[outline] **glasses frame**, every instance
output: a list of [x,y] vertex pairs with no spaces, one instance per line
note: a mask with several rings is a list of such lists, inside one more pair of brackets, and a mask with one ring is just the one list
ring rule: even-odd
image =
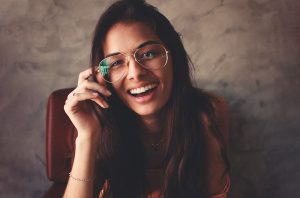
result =
[[[166,48],[163,44],[159,43],[151,43],[133,50],[130,51],[132,52],[121,52],[115,55],[119,55],[121,54],[125,56],[126,60],[127,69],[122,76],[118,80],[111,82],[105,79],[105,77],[101,74],[100,70],[101,64],[101,62],[110,57],[107,57],[103,59],[99,62],[98,69],[95,71],[98,73],[100,73],[102,79],[107,82],[112,84],[117,82],[123,79],[128,73],[128,69],[130,58],[127,58],[132,56],[135,62],[136,62],[142,67],[147,70],[160,70],[164,68],[167,64],[169,59],[169,55],[170,51],[166,49]],[[166,55],[166,60],[164,65],[159,68],[155,69],[151,69],[146,67],[141,63],[137,60],[136,55],[137,52],[141,49],[149,45],[157,45],[161,46],[164,50]]]

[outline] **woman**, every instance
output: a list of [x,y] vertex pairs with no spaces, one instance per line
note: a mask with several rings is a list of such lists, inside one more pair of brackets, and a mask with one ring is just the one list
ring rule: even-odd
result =
[[102,15],[96,27],[91,54],[91,68],[80,73],[77,88],[69,94],[65,107],[65,111],[78,131],[76,142],[75,157],[64,197],[128,197],[132,198],[137,197],[226,197],[229,187],[227,148],[228,127],[226,106],[222,100],[195,88],[191,85],[190,70],[190,62],[178,34],[165,16],[158,12],[156,8],[144,2],[118,1],[111,5]]

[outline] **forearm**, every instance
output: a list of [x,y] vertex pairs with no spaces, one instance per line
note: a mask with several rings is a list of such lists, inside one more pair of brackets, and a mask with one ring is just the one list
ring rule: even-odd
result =
[[71,172],[71,176],[69,178],[67,186],[65,191],[64,198],[92,198],[93,194],[93,186],[95,175],[95,165],[97,149],[97,142],[83,138],[78,137],[76,140],[76,145],[75,156]]

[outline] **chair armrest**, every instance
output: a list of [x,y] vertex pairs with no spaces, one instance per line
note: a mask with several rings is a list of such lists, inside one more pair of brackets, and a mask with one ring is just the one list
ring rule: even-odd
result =
[[67,183],[54,183],[44,195],[43,198],[59,198],[63,197],[63,196]]

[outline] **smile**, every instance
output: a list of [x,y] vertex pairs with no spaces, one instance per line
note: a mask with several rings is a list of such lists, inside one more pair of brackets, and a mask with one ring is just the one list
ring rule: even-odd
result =
[[157,84],[153,84],[155,83],[151,84],[141,87],[128,90],[130,91],[128,92],[132,95],[134,95],[141,94],[153,89],[157,87],[159,85]]

